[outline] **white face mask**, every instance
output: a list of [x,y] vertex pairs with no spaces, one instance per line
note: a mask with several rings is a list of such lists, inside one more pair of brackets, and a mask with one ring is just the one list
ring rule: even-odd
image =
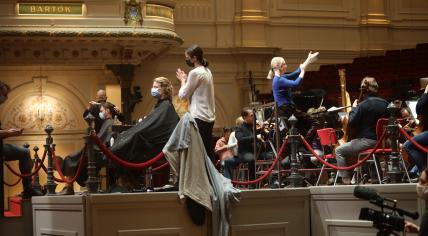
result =
[[423,199],[428,200],[428,186],[426,185],[420,185],[418,182],[416,186],[416,191],[419,198]]
[[105,118],[106,120],[105,114],[103,112],[99,112],[99,115],[100,119],[104,120]]

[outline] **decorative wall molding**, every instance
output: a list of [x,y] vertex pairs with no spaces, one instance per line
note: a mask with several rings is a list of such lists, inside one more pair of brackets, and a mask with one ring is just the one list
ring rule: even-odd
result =
[[428,6],[427,1],[421,0],[414,0],[410,1],[402,0],[395,0],[390,2],[388,6],[390,13],[390,17],[393,24],[392,25],[393,28],[415,29],[419,28],[420,29],[426,29],[428,24]]
[[[81,16],[62,16],[19,15],[13,10],[17,3],[11,0],[7,0],[0,3],[0,19],[3,23],[0,27],[0,64],[33,63],[41,64],[52,63],[56,64],[65,63],[77,63],[83,60],[87,63],[124,63],[139,64],[144,60],[153,59],[171,48],[178,46],[184,42],[175,31],[173,11],[176,1],[170,0],[142,1],[138,0],[126,1],[121,0],[91,1],[79,2],[87,12]],[[45,4],[47,9],[54,6],[52,2],[46,3],[33,3],[41,5]],[[17,58],[24,55],[31,61],[17,59]],[[15,50],[10,53],[9,43],[13,45]],[[22,50],[16,49],[20,46]],[[50,47],[55,49],[49,51]]]
[[44,129],[50,123],[56,131],[69,130],[73,130],[77,129],[76,118],[74,113],[70,112],[68,107],[64,106],[64,104],[53,97],[44,95],[43,97],[37,95],[33,96],[30,96],[21,102],[13,105],[4,121],[5,127],[20,127],[30,131],[39,131]]
[[212,22],[214,19],[214,15],[213,0],[186,1],[181,1],[177,1],[175,12],[175,19],[176,23],[191,22]]
[[56,134],[67,133],[72,134],[79,130],[83,130],[86,126],[84,121],[80,117],[81,112],[83,112],[84,107],[80,102],[78,95],[70,91],[64,84],[51,82],[47,78],[33,77],[33,81],[22,82],[17,86],[12,87],[8,100],[2,105],[2,109],[0,115],[2,122],[4,128],[19,127],[24,128],[25,133],[34,134],[44,134],[44,129],[47,124],[51,124],[54,128]]
[[44,64],[51,63],[55,64],[72,63],[81,63],[85,60],[85,64],[118,64],[123,63],[140,64],[142,61],[151,59],[163,53],[168,49],[176,46],[182,43],[182,40],[174,34],[150,33],[151,32],[98,31],[76,32],[58,31],[30,30],[26,31],[20,30],[10,30],[6,31],[0,29],[0,64],[5,64],[10,65],[17,64]]
[[336,22],[328,22],[331,24],[343,24],[344,22],[337,21],[338,18],[347,21],[356,21],[359,17],[359,8],[357,1],[341,0],[335,0],[321,1],[305,1],[283,0],[273,0],[272,7],[270,14],[270,18],[282,18],[282,20],[312,24],[316,23],[316,21],[327,21],[330,19],[336,19]]

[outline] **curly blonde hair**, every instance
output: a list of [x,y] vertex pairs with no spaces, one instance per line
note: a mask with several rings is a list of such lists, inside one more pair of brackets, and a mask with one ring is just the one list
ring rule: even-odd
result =
[[173,89],[173,87],[171,83],[167,78],[163,77],[158,77],[154,79],[154,82],[156,82],[160,85],[163,92],[162,95],[163,93],[164,98],[169,100],[172,101]]

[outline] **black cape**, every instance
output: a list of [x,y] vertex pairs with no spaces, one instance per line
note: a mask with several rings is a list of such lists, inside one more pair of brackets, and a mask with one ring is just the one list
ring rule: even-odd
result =
[[146,161],[152,158],[161,152],[162,149],[169,139],[179,120],[179,118],[172,104],[169,100],[161,100],[144,120],[133,127],[119,134],[111,148],[114,154],[129,162],[138,163]]
[[[83,150],[82,148],[80,151],[71,154],[65,157],[61,167],[63,174],[67,176],[73,177],[75,174],[78,168]],[[104,144],[108,144],[110,140],[111,136],[111,132],[113,123],[114,123],[113,119],[105,119],[97,135],[103,142]],[[79,185],[84,186],[86,181],[88,177],[87,172],[87,159],[83,164],[82,169],[80,174],[77,178],[76,181]],[[96,163],[97,171],[106,164],[102,157],[103,156],[98,147],[94,144],[95,153],[94,151]],[[86,155],[87,157],[87,152]]]

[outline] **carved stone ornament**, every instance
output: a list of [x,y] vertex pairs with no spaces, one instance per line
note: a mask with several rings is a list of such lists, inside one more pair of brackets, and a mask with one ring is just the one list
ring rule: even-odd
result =
[[125,25],[142,26],[143,22],[142,9],[141,5],[141,1],[137,0],[126,0],[125,2],[125,6],[124,19]]
[[16,104],[10,109],[8,114],[4,123],[7,127],[20,127],[26,130],[35,131],[43,130],[44,127],[49,124],[53,126],[57,130],[72,130],[76,129],[76,118],[73,113],[68,110],[70,109],[59,101],[52,97],[46,95],[42,97],[38,96],[31,96]]

